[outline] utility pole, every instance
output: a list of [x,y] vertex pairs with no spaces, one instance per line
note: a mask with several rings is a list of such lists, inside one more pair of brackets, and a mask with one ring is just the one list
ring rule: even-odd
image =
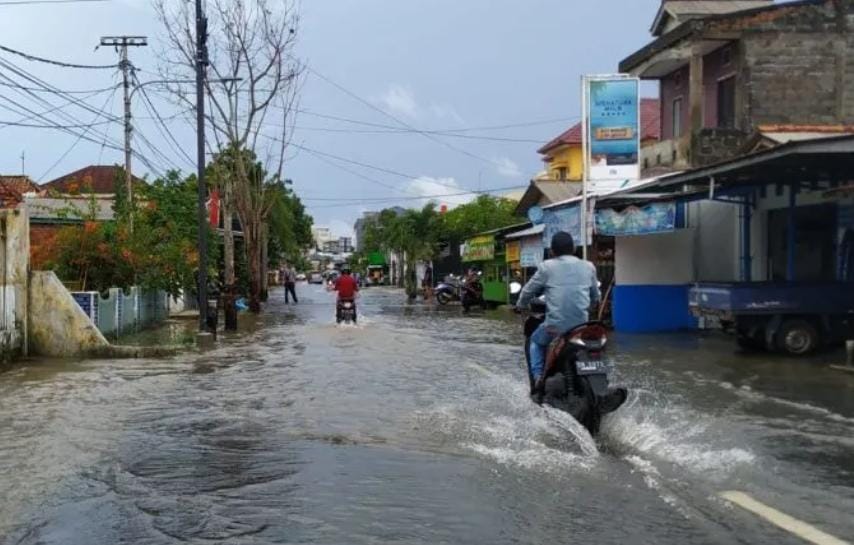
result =
[[207,292],[207,212],[206,207],[207,189],[205,179],[205,147],[204,86],[208,61],[207,42],[207,20],[204,15],[202,5],[202,0],[195,0],[196,24],[196,103],[197,125],[197,172],[198,194],[198,243],[199,263],[198,284],[199,306],[199,330],[202,334],[207,331],[207,313],[208,309]]
[[[130,79],[132,66],[128,59],[128,47],[138,47],[147,46],[147,38],[143,36],[105,36],[100,39],[100,46],[113,46],[119,51],[120,57],[119,66],[123,74],[124,116],[124,143],[125,165],[125,180],[128,206],[130,211],[133,201],[133,193],[131,167],[132,152],[131,143],[132,134],[131,111],[131,100]],[[133,215],[128,215],[131,222]]]

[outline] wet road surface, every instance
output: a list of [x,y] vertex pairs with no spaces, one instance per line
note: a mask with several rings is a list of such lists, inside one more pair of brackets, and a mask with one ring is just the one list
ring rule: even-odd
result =
[[619,379],[633,391],[627,406],[605,420],[602,437],[595,443],[563,414],[533,406],[526,396],[518,320],[500,312],[463,317],[458,309],[403,305],[401,292],[379,288],[367,290],[360,303],[360,326],[334,326],[332,297],[318,287],[299,285],[301,304],[287,307],[276,292],[266,314],[208,352],[161,360],[26,362],[0,376],[0,544],[317,543],[321,544],[552,543],[804,543],[799,538],[719,498],[722,491],[738,490],[842,540],[854,538],[854,379],[814,363],[757,356],[736,356],[726,339],[685,336],[618,337],[610,353],[619,364]]

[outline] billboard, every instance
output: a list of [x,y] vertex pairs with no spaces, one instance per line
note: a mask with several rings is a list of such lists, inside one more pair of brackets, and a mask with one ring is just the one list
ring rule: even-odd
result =
[[640,156],[639,79],[618,75],[616,76],[587,76],[583,77],[584,114],[586,121],[584,133],[586,154],[585,161],[586,174],[585,178],[589,183],[589,191],[594,194],[617,190],[629,180],[636,180],[640,178]]
[[666,203],[652,203],[643,207],[629,206],[625,210],[618,212],[612,209],[600,209],[595,212],[596,233],[601,235],[612,236],[638,235],[673,231],[677,226],[676,216],[677,214],[676,205],[673,201]]

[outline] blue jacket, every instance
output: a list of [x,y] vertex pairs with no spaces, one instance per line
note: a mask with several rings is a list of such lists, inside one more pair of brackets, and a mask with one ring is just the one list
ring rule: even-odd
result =
[[516,308],[525,309],[533,298],[544,295],[547,309],[545,327],[555,329],[557,334],[561,334],[589,320],[588,309],[592,303],[598,302],[600,296],[595,266],[588,261],[581,260],[574,256],[562,256],[544,261],[539,266],[537,272],[527,283],[520,294]]

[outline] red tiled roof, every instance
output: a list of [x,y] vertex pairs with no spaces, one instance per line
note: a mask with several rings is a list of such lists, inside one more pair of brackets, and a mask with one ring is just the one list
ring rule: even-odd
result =
[[[659,100],[654,98],[641,98],[641,141],[660,140],[660,111]],[[544,155],[558,147],[564,145],[581,145],[582,141],[582,124],[579,122],[560,135],[550,141],[538,150],[537,152]]]
[[23,201],[23,194],[30,192],[35,192],[39,191],[39,187],[28,176],[22,175],[0,175],[0,206],[5,207],[15,206]]
[[[114,194],[117,181],[124,180],[121,167],[113,165],[90,165],[41,185],[43,189],[51,189],[63,193],[82,193],[91,192],[97,194]],[[141,178],[134,177],[134,184],[145,183]]]

